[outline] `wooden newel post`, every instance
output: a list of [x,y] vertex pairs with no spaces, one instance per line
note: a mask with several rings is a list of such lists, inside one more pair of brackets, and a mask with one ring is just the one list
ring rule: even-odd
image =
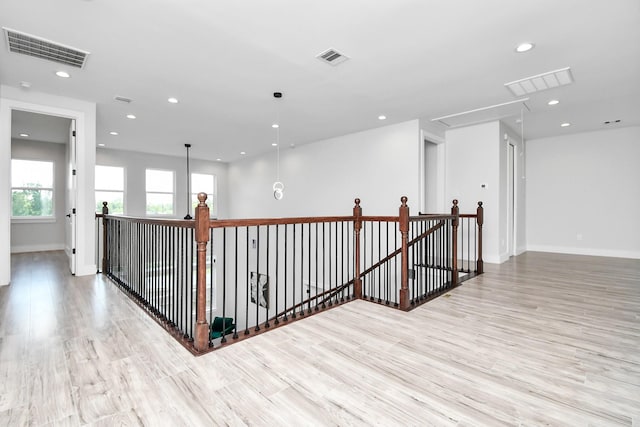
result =
[[197,195],[199,203],[195,210],[195,237],[197,248],[197,290],[196,323],[194,341],[194,346],[197,351],[203,351],[209,348],[209,326],[206,319],[206,256],[207,246],[209,239],[210,217],[209,208],[205,202],[207,198],[207,194],[202,192]]
[[102,227],[103,225],[102,236],[103,241],[102,248],[102,273],[105,274],[107,273],[107,264],[108,266],[107,258],[108,244],[107,239],[108,235],[107,230],[107,222],[108,220],[106,216],[109,214],[108,204],[105,200],[101,203],[103,204],[102,208],[103,222]]
[[362,215],[362,209],[360,206],[360,198],[355,198],[355,205],[353,209],[354,223],[355,254],[354,267],[354,299],[362,299],[362,284],[360,276],[360,232],[362,227],[362,223],[361,219]]
[[458,240],[457,236],[459,221],[459,214],[458,199],[453,199],[453,205],[451,209],[451,213],[454,217],[452,224],[452,261],[451,270],[452,268],[451,285],[456,286],[458,282],[458,262],[457,258],[458,254]]
[[482,239],[482,231],[484,215],[483,202],[479,200],[477,210],[478,241],[478,258],[476,262],[476,272],[481,275],[483,272]]
[[407,205],[407,197],[402,195],[401,200],[402,203],[399,209],[399,229],[401,233],[402,242],[401,251],[401,287],[399,293],[399,299],[400,309],[404,310],[408,310],[410,306],[409,300],[408,279],[408,269],[409,265],[408,258],[408,243],[409,221],[410,211]]

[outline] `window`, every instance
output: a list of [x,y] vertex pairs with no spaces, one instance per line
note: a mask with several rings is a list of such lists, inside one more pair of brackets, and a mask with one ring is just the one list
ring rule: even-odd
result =
[[149,215],[170,215],[174,214],[174,172],[161,170],[147,169],[146,172],[146,213]]
[[124,168],[122,167],[96,165],[95,170],[95,188],[96,212],[102,213],[103,202],[107,201],[110,214],[124,214]]
[[207,195],[207,199],[206,202],[210,209],[210,216],[215,216],[214,213],[217,207],[216,206],[215,175],[194,173],[191,176],[191,188],[192,192],[191,196],[193,213],[195,212],[195,208],[198,204],[197,194],[204,191]]
[[54,217],[54,206],[53,199],[54,191],[53,187],[54,175],[54,163],[47,161],[37,161],[12,159],[11,164],[12,208],[12,218],[48,218],[50,219]]

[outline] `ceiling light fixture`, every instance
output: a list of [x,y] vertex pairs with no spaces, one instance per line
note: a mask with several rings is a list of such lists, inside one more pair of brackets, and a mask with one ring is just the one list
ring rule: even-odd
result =
[[105,144],[103,143],[98,143],[97,145],[100,147],[105,147]]
[[279,124],[275,123],[273,125],[272,123],[272,128],[276,129],[279,128]]
[[70,74],[64,71],[58,71],[55,73],[58,77],[65,78],[69,78],[70,76]]
[[241,151],[240,154],[242,155],[246,155],[246,152],[245,151]]
[[270,144],[275,147],[278,146],[278,143],[274,142],[275,143]]
[[187,198],[187,213],[184,218],[186,220],[190,220],[194,218],[190,215],[191,195],[190,162],[189,155],[189,150],[192,144],[186,143],[184,145],[186,149],[186,170],[187,192],[186,190]]
[[564,123],[563,123],[559,126],[563,127],[567,127],[571,126],[571,123],[566,122]]
[[518,53],[522,53],[527,52],[533,49],[536,46],[532,43],[528,42],[526,42],[519,44],[515,49],[515,51]]
[[119,135],[119,133],[115,131],[111,131],[110,133],[109,131],[109,134],[115,136]]
[[217,158],[216,161],[222,161],[222,159],[221,158]]
[[29,134],[25,133],[20,133],[19,136],[21,137],[25,137],[25,138],[29,137]]
[[548,103],[549,106],[551,106],[559,104],[559,100],[557,100],[553,99],[555,100],[550,100]]
[[125,116],[129,119],[136,119],[136,116],[132,114],[128,114]]
[[[272,186],[274,198],[277,200],[281,200],[284,196],[284,192],[285,186],[280,180],[280,133],[279,126],[275,127],[276,131],[276,142],[271,145],[276,146],[276,155],[277,159],[276,164],[276,180]],[[279,123],[280,119],[279,103],[276,103],[277,106],[276,111],[277,118],[276,123]],[[280,92],[274,92],[273,97],[277,100],[282,98],[283,94]]]
[[384,115],[379,115],[378,118],[380,120],[386,120],[387,117]]
[[173,97],[169,97],[167,101],[170,103],[175,104],[177,104],[179,102],[177,98]]

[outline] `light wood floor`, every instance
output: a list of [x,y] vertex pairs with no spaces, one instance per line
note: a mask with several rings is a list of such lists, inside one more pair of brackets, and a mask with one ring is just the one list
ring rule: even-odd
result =
[[464,283],[461,287],[407,314],[359,300],[200,357],[193,357],[105,278],[69,276],[63,252],[14,255],[12,259],[12,285],[0,288],[0,425],[191,426],[232,425],[280,426],[351,425],[409,426],[438,425],[476,426],[519,425],[583,426],[640,425],[640,260],[528,253],[499,266],[486,265],[487,273]]

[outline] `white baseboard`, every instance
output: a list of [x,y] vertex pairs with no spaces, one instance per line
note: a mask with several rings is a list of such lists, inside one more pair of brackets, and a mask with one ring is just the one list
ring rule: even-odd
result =
[[65,244],[38,244],[36,245],[31,245],[11,246],[11,253],[22,253],[33,252],[50,251],[65,250]]
[[508,260],[510,258],[506,255],[501,254],[499,255],[483,255],[483,260],[485,263],[496,264],[501,264]]
[[567,254],[584,255],[621,258],[640,259],[640,251],[629,251],[605,249],[584,248],[570,247],[564,247],[541,245],[527,245],[527,251],[543,252]]

